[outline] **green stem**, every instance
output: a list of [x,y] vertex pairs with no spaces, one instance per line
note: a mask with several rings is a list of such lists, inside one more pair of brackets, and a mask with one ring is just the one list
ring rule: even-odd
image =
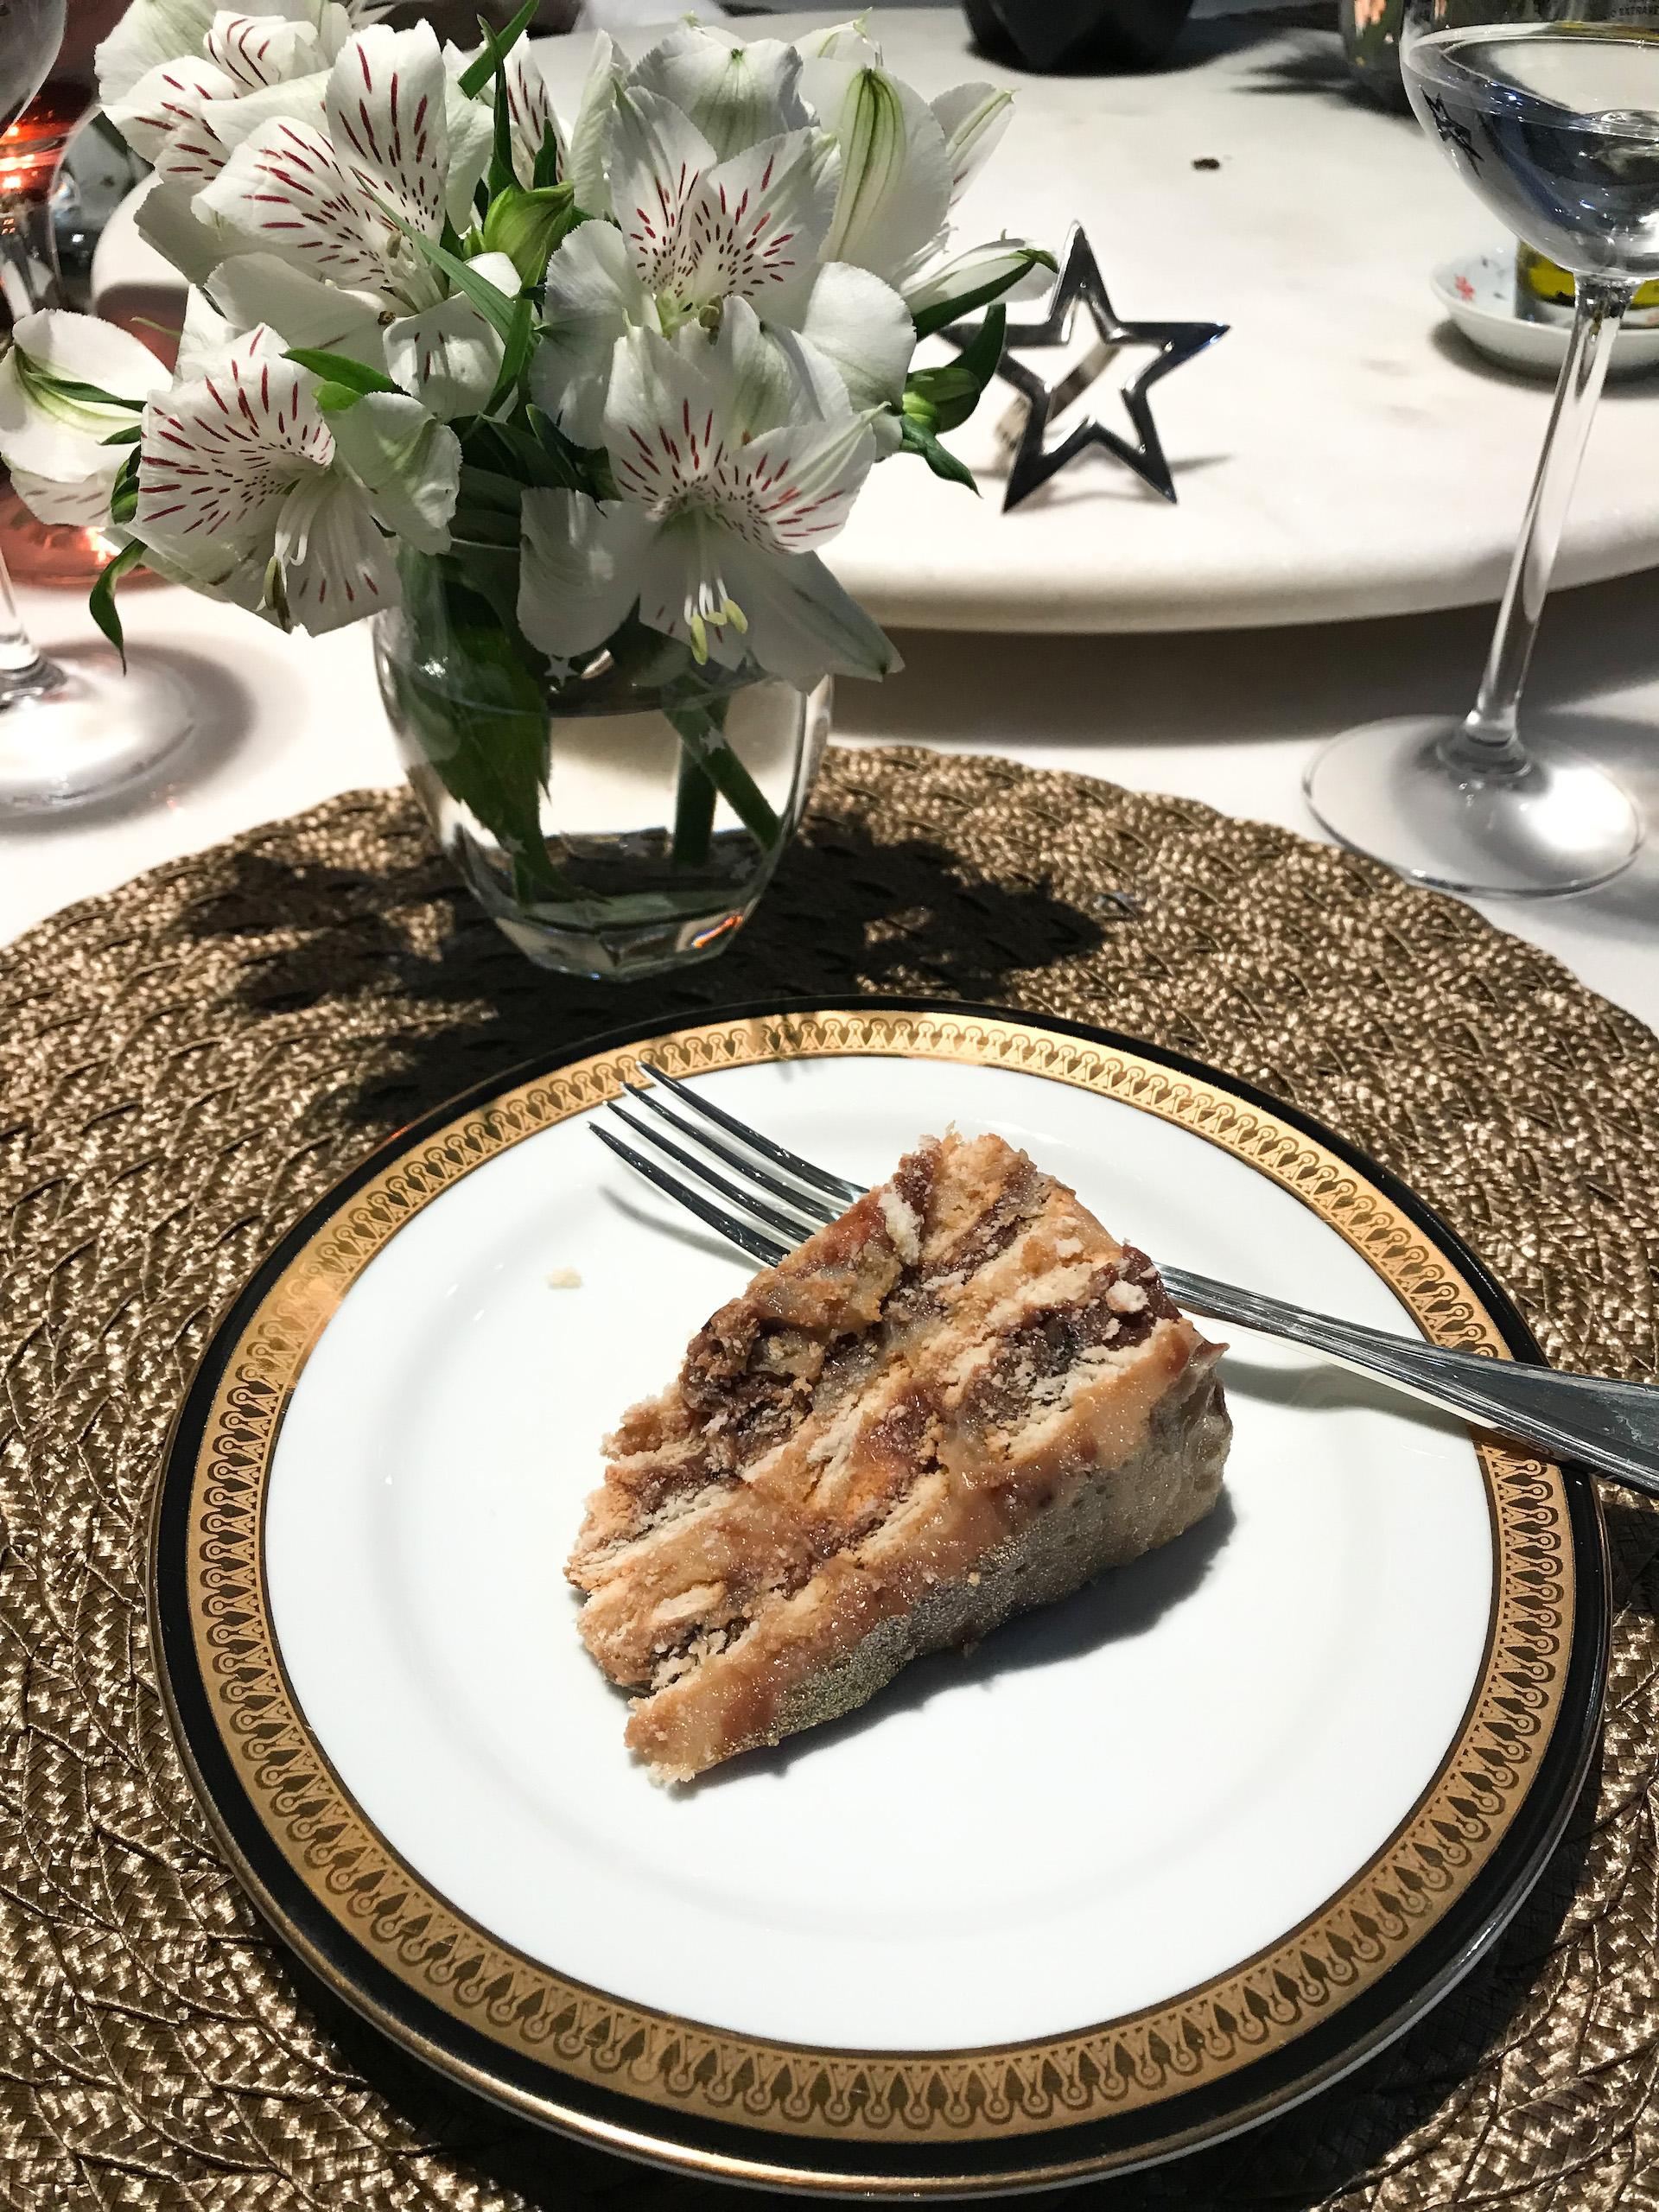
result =
[[674,868],[689,868],[705,865],[709,855],[713,817],[717,798],[716,788],[688,746],[683,743],[679,764],[676,811],[671,861]]
[[719,795],[724,798],[764,849],[771,849],[781,836],[781,823],[771,806],[724,737],[715,726],[711,709],[664,710],[685,747]]

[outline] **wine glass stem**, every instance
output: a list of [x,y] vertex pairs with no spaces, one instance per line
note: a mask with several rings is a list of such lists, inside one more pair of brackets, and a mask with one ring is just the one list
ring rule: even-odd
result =
[[1573,325],[1543,446],[1475,706],[1446,748],[1451,766],[1485,775],[1522,774],[1530,765],[1516,731],[1519,702],[1548,591],[1554,561],[1613,342],[1635,284],[1618,278],[1578,276]]
[[38,652],[29,637],[17,608],[3,556],[0,552],[0,709],[17,699],[37,696],[63,682],[60,672]]

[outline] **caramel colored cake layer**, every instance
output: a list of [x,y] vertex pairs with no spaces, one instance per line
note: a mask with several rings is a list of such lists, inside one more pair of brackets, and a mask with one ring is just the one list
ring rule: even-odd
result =
[[692,1341],[676,1384],[623,1418],[567,1571],[588,1596],[580,1630],[610,1679],[639,1689],[626,1739],[663,1780],[683,1780],[741,1751],[852,1709],[921,1652],[976,1640],[1005,1618],[1072,1592],[1103,1571],[1171,1540],[1206,1513],[1218,1495],[1231,1430],[1214,1367],[1219,1355],[1175,1309],[1146,1256],[1114,1241],[1070,1191],[999,1138],[925,1140],[893,1176],[718,1312]]

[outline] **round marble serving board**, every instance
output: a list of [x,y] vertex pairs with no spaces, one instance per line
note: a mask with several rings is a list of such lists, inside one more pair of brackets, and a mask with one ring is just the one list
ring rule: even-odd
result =
[[[1042,78],[1007,70],[974,54],[964,20],[949,8],[880,8],[874,21],[889,66],[928,95],[969,77],[1014,86],[1019,104],[1007,137],[958,211],[965,240],[1012,232],[1060,246],[1073,218],[1087,226],[1116,308],[1128,320],[1224,321],[1230,334],[1157,386],[1152,401],[1179,492],[1173,509],[1103,453],[1090,453],[1008,515],[994,424],[1014,396],[1001,385],[950,443],[981,474],[980,500],[901,458],[877,469],[829,559],[845,584],[885,623],[951,629],[1101,632],[1249,626],[1423,611],[1497,597],[1548,416],[1550,393],[1534,378],[1485,363],[1451,327],[1430,286],[1435,266],[1492,232],[1494,224],[1409,118],[1384,112],[1347,85],[1336,34],[1241,16],[1190,23],[1170,69],[1141,76]],[[1648,491],[1659,423],[1659,378],[1610,389],[1591,439],[1557,574],[1567,584],[1627,574],[1659,561],[1659,490]],[[583,35],[537,45],[561,113],[573,114],[591,41]],[[835,15],[793,15],[744,23],[746,35],[791,35]],[[1127,432],[1109,371],[1096,388],[1102,420]],[[633,32],[620,41],[636,55],[654,34]]]

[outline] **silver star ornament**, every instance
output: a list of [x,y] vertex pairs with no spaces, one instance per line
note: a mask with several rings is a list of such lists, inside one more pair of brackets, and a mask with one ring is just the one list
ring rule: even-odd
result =
[[[1007,481],[1002,510],[1010,511],[1090,447],[1103,448],[1173,505],[1178,495],[1150,409],[1148,395],[1154,384],[1224,335],[1229,325],[1204,322],[1126,322],[1114,310],[1083,226],[1074,224],[1068,237],[1063,264],[1040,321],[1008,323],[997,376],[1022,395],[1027,403]],[[1096,380],[1120,346],[1150,345],[1159,349],[1150,363],[1120,393],[1140,442],[1135,445],[1091,416],[1077,424],[1056,448],[1045,448],[1049,423]],[[1015,356],[1017,350],[1057,348],[1069,344],[1077,305],[1087,308],[1099,341],[1083,364],[1051,386]],[[976,327],[957,323],[939,334],[960,349],[972,340]]]

